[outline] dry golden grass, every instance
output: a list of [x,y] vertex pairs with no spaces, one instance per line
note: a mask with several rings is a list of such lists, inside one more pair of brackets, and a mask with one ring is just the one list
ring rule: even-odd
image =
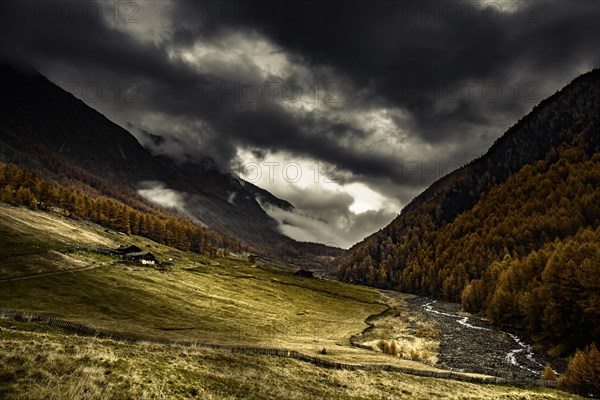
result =
[[0,203],[0,213],[2,216],[2,221],[0,226],[19,232],[23,235],[32,236],[39,236],[56,243],[67,245],[105,246],[113,246],[116,242],[102,234],[102,228],[95,224],[82,222],[64,218],[55,213],[39,211],[33,211],[19,207],[10,206],[5,203]]
[[[187,347],[143,344],[134,345],[71,335],[45,325],[0,320],[0,397],[7,400],[24,399],[76,400],[85,399],[183,399],[188,398],[215,399],[414,399],[575,399],[576,397],[550,389],[523,389],[493,385],[481,385],[445,380],[417,377],[396,373],[328,370],[295,360],[265,356],[242,355]],[[9,328],[13,324],[17,325],[16,331]]]
[[412,295],[382,291],[382,300],[391,306],[391,312],[369,320],[373,327],[357,337],[361,344],[369,346],[376,350],[405,359],[422,359],[434,364],[438,360],[440,337],[440,332],[432,321],[426,320],[419,314],[410,312],[407,308],[404,299]]
[[29,210],[0,203],[0,280],[59,271],[73,270],[90,266],[90,260],[76,257],[60,252],[72,246],[103,247],[114,247],[119,243],[106,235],[100,227],[94,224],[78,221],[70,220],[55,213]]
[[[95,225],[21,208],[11,208],[12,225],[4,225],[3,237],[27,247],[33,243],[47,246],[59,246],[50,240],[48,243],[38,242],[47,236],[39,236],[32,223],[40,214],[49,221],[58,220],[54,231],[59,237],[69,237],[74,229],[100,238],[92,244],[99,246],[107,240],[115,247],[118,243],[134,243],[141,247],[149,249],[161,259],[174,259],[166,272],[134,263],[125,263],[111,257],[83,251],[62,255],[61,269],[78,268],[82,264],[104,266],[71,274],[50,275],[19,281],[0,282],[0,309],[20,309],[41,314],[48,314],[105,331],[154,338],[197,340],[205,343],[245,344],[256,346],[292,349],[320,358],[320,349],[327,348],[326,359],[343,363],[387,363],[411,368],[432,369],[427,365],[350,347],[348,339],[368,326],[363,322],[370,315],[379,313],[386,308],[378,290],[319,279],[305,279],[291,276],[292,270],[281,265],[251,264],[241,259],[210,259],[157,244],[145,238],[130,237],[105,232]],[[36,268],[40,255],[23,256],[22,263],[31,269]],[[30,221],[22,224],[13,221]]]
[[[242,259],[210,259],[157,244],[147,239],[106,232],[97,225],[66,219],[56,215],[1,205],[0,238],[0,280],[25,274],[80,269],[73,273],[42,276],[25,280],[0,282],[0,308],[24,310],[58,317],[106,331],[135,336],[292,349],[328,360],[353,364],[384,363],[419,369],[434,369],[424,364],[380,353],[349,347],[348,338],[366,329],[365,319],[386,309],[379,292],[373,289],[324,280],[292,277],[290,268],[275,264],[252,264]],[[333,371],[295,360],[263,356],[242,355],[175,346],[133,345],[70,335],[50,326],[0,320],[0,399],[130,399],[185,398],[228,399],[239,398],[274,399],[457,398],[569,398],[551,390],[523,390],[414,377],[397,373]],[[421,321],[400,311],[381,320],[381,334],[396,341],[397,348],[404,353],[427,350],[436,353],[435,342],[429,333],[415,338],[414,331]],[[91,252],[61,253],[66,248],[74,245],[112,247],[130,242],[153,252],[162,260],[173,259],[165,272]],[[102,265],[94,270],[81,271],[81,265]],[[401,306],[402,298],[388,298],[389,304]],[[21,257],[15,264],[5,261],[17,255]],[[423,325],[422,333],[431,332],[434,328]],[[318,354],[325,347],[328,355]],[[9,329],[14,322],[16,330]]]

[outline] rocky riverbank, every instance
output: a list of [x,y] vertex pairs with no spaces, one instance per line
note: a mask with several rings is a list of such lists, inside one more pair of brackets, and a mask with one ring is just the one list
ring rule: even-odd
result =
[[460,305],[431,299],[424,297],[414,297],[405,300],[408,308],[412,312],[421,313],[423,317],[435,321],[441,333],[438,366],[442,368],[506,377],[521,378],[539,378],[546,364],[550,363],[555,370],[562,372],[566,367],[566,363],[562,360],[550,358],[541,352],[534,349],[532,345],[524,339],[525,335],[521,332],[513,331],[506,331],[491,325],[483,319],[471,316],[460,312]]

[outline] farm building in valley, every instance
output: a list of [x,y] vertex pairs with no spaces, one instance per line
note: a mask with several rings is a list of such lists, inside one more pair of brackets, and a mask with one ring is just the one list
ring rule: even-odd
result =
[[121,246],[115,249],[111,250],[112,254],[127,260],[135,260],[139,261],[143,264],[148,265],[154,265],[158,263],[158,261],[154,255],[149,252],[145,252],[137,246],[133,245],[127,246]]
[[310,271],[303,269],[301,269],[299,270],[293,274],[295,276],[311,278],[315,277],[314,276],[312,271]]

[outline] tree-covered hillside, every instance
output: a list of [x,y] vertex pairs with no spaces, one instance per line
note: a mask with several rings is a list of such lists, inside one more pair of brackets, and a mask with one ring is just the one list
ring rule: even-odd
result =
[[599,133],[600,71],[595,70],[579,77],[564,89],[544,101],[500,138],[485,155],[435,183],[406,207],[398,218],[338,259],[338,274],[342,280],[436,296],[462,303],[470,311],[484,313],[495,322],[517,325],[552,347],[556,354],[566,354],[600,338],[600,137]]

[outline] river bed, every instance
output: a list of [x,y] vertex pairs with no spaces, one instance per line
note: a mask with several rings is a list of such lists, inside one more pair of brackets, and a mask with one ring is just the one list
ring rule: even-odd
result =
[[564,371],[566,364],[563,360],[550,358],[542,352],[538,351],[525,339],[526,335],[522,332],[512,331],[507,331],[489,324],[486,320],[460,313],[460,305],[436,300],[425,297],[415,297],[406,300],[409,310],[418,313],[436,322],[441,333],[440,352],[437,366],[442,368],[514,378],[540,378],[546,364],[550,363],[554,369],[560,372]]

